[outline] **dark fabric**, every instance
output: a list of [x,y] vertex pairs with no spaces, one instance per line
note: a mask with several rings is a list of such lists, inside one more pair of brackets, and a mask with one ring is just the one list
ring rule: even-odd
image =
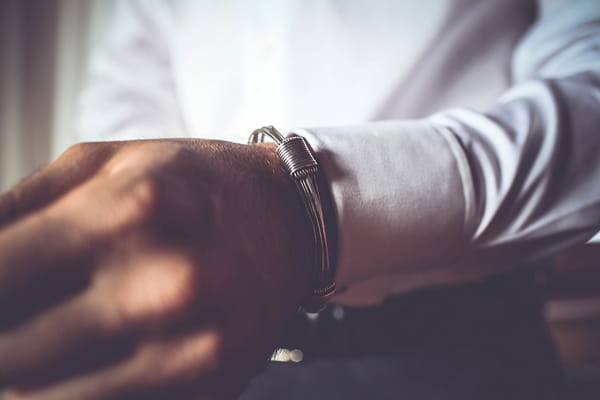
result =
[[532,274],[519,273],[500,277],[482,283],[446,288],[431,289],[388,299],[382,306],[373,308],[329,308],[315,322],[300,314],[293,323],[282,347],[302,349],[306,357],[302,363],[272,363],[252,381],[240,400],[271,399],[305,400],[310,399],[391,399],[436,400],[441,399],[480,400],[561,399],[565,381],[542,319],[540,297]]

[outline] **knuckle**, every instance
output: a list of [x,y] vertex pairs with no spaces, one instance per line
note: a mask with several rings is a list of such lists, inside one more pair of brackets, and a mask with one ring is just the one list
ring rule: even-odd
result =
[[162,324],[188,311],[196,298],[194,266],[188,261],[172,255],[164,256],[154,255],[151,260],[122,269],[110,285],[116,300],[115,314],[117,326],[130,323],[137,323],[152,322]]
[[106,299],[108,297],[102,293],[93,293],[83,301],[81,307],[78,311],[77,322],[80,330],[86,332],[88,338],[103,340],[109,338],[122,334],[125,326],[122,316],[117,315],[111,301]]
[[210,343],[207,345],[206,350],[204,362],[204,366],[208,371],[213,372],[217,371],[221,366],[224,360],[224,355],[223,334],[220,332],[215,330],[215,331],[211,333],[212,338],[210,339]]
[[82,142],[70,146],[58,159],[54,164],[62,165],[75,176],[84,177],[89,177],[95,174],[102,166],[108,160],[112,157],[113,151],[113,146],[103,142]]
[[160,192],[158,180],[151,176],[145,176],[135,181],[126,189],[122,195],[121,207],[126,215],[125,221],[132,225],[148,223],[152,221],[156,213],[160,200]]
[[75,157],[84,155],[89,153],[92,147],[97,144],[92,143],[88,142],[82,142],[71,145],[63,154],[63,156],[70,157],[76,156]]
[[155,178],[150,176],[142,179],[133,186],[130,194],[133,207],[141,217],[150,217],[156,209],[159,202],[159,197],[160,193],[158,180]]
[[197,375],[204,376],[218,372],[222,368],[225,361],[224,333],[219,329],[213,327],[204,331],[195,339],[193,345],[189,347],[189,351],[193,356],[193,370]]
[[194,266],[189,261],[177,260],[173,262],[164,264],[162,270],[156,272],[156,280],[158,283],[155,288],[153,297],[150,301],[156,308],[158,315],[165,316],[175,315],[185,313],[193,303],[196,297],[197,292],[195,282]]

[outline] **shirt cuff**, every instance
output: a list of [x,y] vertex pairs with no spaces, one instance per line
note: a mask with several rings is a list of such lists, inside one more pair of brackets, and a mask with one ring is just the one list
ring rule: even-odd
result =
[[473,187],[466,157],[459,142],[450,130],[426,120],[390,121],[343,127],[296,129],[291,132],[306,138],[314,150],[330,187],[338,224],[338,262],[336,276],[339,292],[334,299],[336,303],[356,306],[377,304],[387,296],[406,291],[432,281],[439,270],[432,266],[452,262],[463,252],[468,245],[472,228],[468,222],[473,220]]

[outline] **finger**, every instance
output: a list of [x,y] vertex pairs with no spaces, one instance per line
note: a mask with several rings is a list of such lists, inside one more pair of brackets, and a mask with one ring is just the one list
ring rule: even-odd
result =
[[130,174],[123,174],[116,177],[99,176],[91,180],[62,198],[54,204],[19,221],[0,231],[0,322],[3,309],[10,308],[31,294],[27,289],[53,276],[67,279],[76,267],[87,266],[90,258],[100,249],[104,243],[122,231],[141,223],[149,217],[153,209],[154,188],[153,183]]
[[13,392],[11,399],[30,400],[99,400],[164,399],[168,398],[187,399],[198,399],[197,393],[201,386],[211,387],[209,378],[216,370],[222,345],[220,335],[216,329],[206,328],[185,337],[170,338],[157,340],[143,344],[131,357],[119,363],[88,374],[73,377],[63,382],[48,387]]
[[83,262],[77,264],[74,261],[71,266],[65,268],[70,273],[58,274],[44,274],[32,279],[24,286],[22,290],[11,293],[0,293],[0,334],[5,330],[23,323],[26,319],[42,309],[48,309],[58,304],[68,298],[74,296],[88,286],[90,277],[90,267]]
[[37,172],[0,196],[0,227],[9,223],[52,202],[93,175],[105,161],[109,159],[114,152],[116,147],[115,143],[82,143],[73,146],[69,149],[58,159],[47,167]]
[[[131,342],[141,331],[145,334],[165,331],[156,327],[171,325],[189,310],[194,290],[192,268],[187,258],[164,251],[158,252],[149,248],[133,261],[119,259],[111,265],[105,265],[95,276],[90,288],[81,294],[38,315],[31,321],[0,335],[0,386],[13,385],[40,385],[99,366],[123,356],[131,347]],[[135,244],[127,243],[128,248]]]
[[84,295],[63,304],[56,306],[35,319],[7,333],[0,335],[0,387],[15,385],[25,386],[46,384],[79,371],[83,371],[113,361],[126,354],[128,342],[111,331],[112,322],[107,316],[106,307],[98,302],[94,296]]

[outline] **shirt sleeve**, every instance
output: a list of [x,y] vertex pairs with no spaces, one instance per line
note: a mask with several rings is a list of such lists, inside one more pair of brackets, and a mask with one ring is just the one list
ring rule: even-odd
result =
[[98,46],[91,58],[87,79],[88,83],[80,97],[77,130],[79,139],[85,141],[143,139],[190,136],[185,129],[174,87],[170,51],[170,42],[174,29],[174,15],[169,2],[150,0],[125,0],[116,2],[110,29],[107,33],[105,40]]
[[361,126],[303,129],[294,132],[306,137],[315,149],[331,187],[339,227],[338,284],[345,289],[335,298],[338,303],[361,305],[380,302],[385,296],[423,286],[474,280],[529,264],[575,243],[587,240],[600,228],[600,34],[600,2],[593,0],[570,1],[542,15],[525,36],[515,52],[513,66],[514,86],[501,96],[492,108],[482,113],[466,109],[447,110],[422,120],[371,123]]

